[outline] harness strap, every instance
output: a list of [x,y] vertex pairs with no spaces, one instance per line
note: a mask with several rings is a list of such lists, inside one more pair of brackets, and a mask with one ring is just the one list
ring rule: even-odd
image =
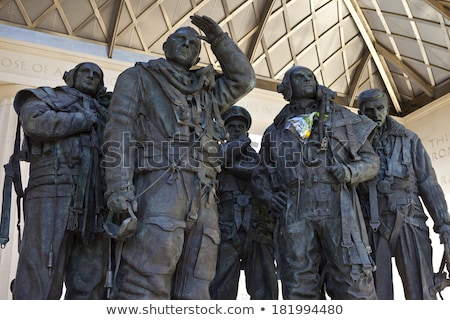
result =
[[89,181],[90,175],[90,171],[92,163],[92,154],[90,146],[90,140],[88,136],[81,136],[82,146],[81,165],[78,183],[77,183],[75,192],[73,205],[71,209],[67,228],[73,231],[77,230],[79,226],[79,220],[78,222],[79,215],[84,214],[86,209],[85,202],[85,198]]
[[354,158],[351,160],[360,160],[361,157],[358,154],[358,146],[357,141],[355,133],[354,134],[353,124],[349,123],[345,124],[345,125],[347,133],[348,141],[350,148],[351,156]]
[[386,175],[388,176],[392,176],[394,172],[394,166],[398,164],[399,163],[398,159],[400,158],[400,155],[402,147],[402,139],[395,139],[395,141],[391,156],[392,157],[387,158],[387,170]]
[[18,221],[17,225],[19,240],[18,242],[20,251],[21,234],[20,229],[21,204],[21,200],[24,196],[24,193],[21,178],[20,161],[19,157],[20,145],[20,122],[18,119],[17,124],[14,151],[10,158],[8,163],[4,165],[5,172],[5,176],[3,192],[3,198],[0,225],[0,247],[4,249],[9,240],[9,234],[11,210],[11,204],[12,186],[14,183],[14,188],[17,196],[16,203],[17,207]]
[[374,180],[370,181],[368,185],[369,189],[369,195],[370,217],[370,221],[369,223],[374,233],[377,232],[380,225],[379,211],[378,204],[378,199],[376,185],[377,182],[375,178]]
[[[359,206],[359,202],[351,199],[350,191],[346,184],[342,185],[340,200],[341,200],[341,211],[342,235],[343,241],[341,245],[344,247],[344,261],[353,266],[352,267],[350,276],[356,282],[360,277],[359,266],[367,274],[372,273],[374,266],[374,264],[370,257],[370,247],[369,247],[367,235],[362,227],[362,214]],[[347,258],[345,255],[345,250],[348,256]]]

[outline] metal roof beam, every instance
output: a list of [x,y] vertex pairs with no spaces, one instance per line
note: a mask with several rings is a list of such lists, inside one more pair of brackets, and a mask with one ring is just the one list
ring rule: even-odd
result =
[[64,0],[53,0],[57,13],[59,14],[62,21],[69,35],[73,35],[73,30],[70,24],[69,20],[66,15],[63,8],[62,7],[62,2],[64,2]]
[[346,53],[345,55],[345,50],[347,46],[346,41],[343,25],[345,17],[343,16],[344,6],[342,1],[339,1],[337,5],[338,7],[338,13],[339,37],[341,48],[342,55],[342,59],[344,66],[344,76],[349,86],[351,86],[352,80],[352,78],[350,74],[349,62]]
[[104,3],[100,6],[93,0],[89,0],[91,6],[93,10],[93,13],[76,28],[73,31],[74,34],[76,34],[85,26],[90,22],[95,19],[96,19],[106,39],[108,39],[108,31],[106,26],[101,15],[100,11],[105,7],[112,1],[110,0],[109,0]]
[[[150,12],[158,8],[162,0],[159,0],[151,4],[146,8],[137,16],[130,8],[132,8],[131,4],[127,1],[125,0],[124,6],[125,4],[130,14],[130,18],[131,22],[122,29],[118,34],[118,36],[119,36],[127,31],[132,28],[137,26],[141,19],[142,19]],[[144,49],[147,53],[148,48],[144,48]]]
[[414,70],[407,66],[404,62],[399,59],[380,44],[374,44],[377,50],[382,56],[393,64],[397,67],[410,78],[416,82],[424,91],[428,96],[433,97],[434,93],[433,87],[424,81]]
[[442,97],[449,94],[450,90],[450,79],[448,79],[435,87],[435,97],[430,97],[424,93],[420,95],[408,102],[404,104],[404,111],[402,115],[403,117],[413,112]]
[[448,19],[450,20],[450,10],[447,6],[440,3],[439,1],[435,0],[425,0],[426,4],[427,3],[437,11]]
[[254,36],[247,55],[251,63],[254,62],[257,47],[261,40],[263,35],[263,32],[266,26],[276,0],[270,0],[272,1],[267,1],[262,13],[262,17],[260,22],[258,26],[258,30]]
[[115,20],[113,32],[110,41],[109,46],[108,57],[111,58],[112,58],[113,53],[118,35],[118,31],[120,19],[121,17],[122,11],[125,5],[125,1],[123,0],[121,0],[119,5]]
[[367,65],[370,60],[370,53],[369,51],[365,51],[363,56],[359,61],[359,63],[352,77],[352,81],[349,83],[348,92],[347,97],[348,95],[348,105],[352,107],[355,102],[357,94],[357,88],[358,88],[364,71]]
[[388,73],[389,73],[388,68],[384,64],[374,45],[376,41],[361,10],[359,6],[356,2],[356,0],[344,0],[345,3],[367,47],[370,52],[375,63],[393,104],[397,112],[401,113],[401,108],[393,86],[393,82],[394,83]]
[[55,3],[54,3],[51,5],[33,21],[32,25],[28,27],[34,28],[43,20],[55,11],[56,9],[57,8]]
[[[208,4],[209,0],[203,0],[203,1],[199,3],[192,7],[192,9],[185,14],[182,19],[177,22],[171,26],[168,26],[168,30],[163,34],[156,40],[152,42],[148,48],[145,48],[147,52],[149,48],[162,39],[165,39],[171,34],[178,28],[184,24],[189,18],[190,20],[190,16],[196,14],[201,8],[207,4]],[[144,13],[144,11],[138,18],[138,20],[140,20]],[[152,10],[155,8],[149,8],[145,10]]]
[[[131,0],[125,0],[125,5],[130,15],[131,21],[131,26],[135,28],[136,33],[138,37],[142,47],[145,52],[147,53],[149,48],[145,40],[145,38],[141,29],[139,26],[138,21],[139,20],[134,11],[133,12],[133,7],[131,2],[129,1]],[[143,15],[142,13],[141,18]]]
[[[32,27],[32,23],[33,24],[24,6],[21,0],[15,0],[15,2],[22,16],[28,27]],[[3,1],[5,2],[0,3],[0,8],[1,8],[9,2],[7,1]]]

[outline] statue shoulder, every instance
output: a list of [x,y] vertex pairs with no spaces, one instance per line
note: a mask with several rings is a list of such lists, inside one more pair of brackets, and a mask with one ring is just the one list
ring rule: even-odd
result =
[[389,129],[390,133],[396,136],[403,136],[412,139],[418,138],[418,135],[412,131],[406,128],[404,125],[397,121],[391,116],[387,116],[386,120],[386,124]]
[[16,113],[19,113],[21,108],[26,101],[31,98],[35,98],[44,102],[50,99],[51,96],[56,96],[55,88],[44,86],[43,87],[23,89],[17,92],[14,99],[13,105]]

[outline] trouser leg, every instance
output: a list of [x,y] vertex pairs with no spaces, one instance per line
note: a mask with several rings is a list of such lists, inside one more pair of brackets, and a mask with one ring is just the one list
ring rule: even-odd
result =
[[247,290],[252,300],[274,300],[278,299],[278,286],[274,262],[274,254],[272,245],[269,244],[252,241],[249,250],[248,255],[245,257],[244,262],[246,284]]
[[[336,217],[331,217],[323,220],[319,223],[318,232],[319,232],[323,251],[328,264],[331,280],[333,287],[333,298],[341,300],[377,299],[373,277],[372,273],[366,274],[363,268],[362,264],[350,264],[343,258],[348,254],[342,245],[343,241],[341,216]],[[356,279],[352,278],[351,273],[358,276]],[[365,251],[361,254],[368,255],[368,252]],[[361,240],[353,239],[356,241]]]
[[211,283],[210,288],[211,299],[218,300],[233,300],[237,297],[240,274],[240,259],[239,254],[230,241],[226,241],[219,245],[217,262],[216,273],[215,277]]
[[201,198],[198,210],[198,219],[186,231],[182,254],[179,260],[173,282],[172,295],[172,299],[184,299],[205,300],[211,298],[209,292],[210,284],[214,277],[216,272],[218,246],[220,241],[220,233],[218,225],[218,218],[215,203],[209,208],[206,207],[206,195]]
[[66,288],[66,292],[65,299],[76,300],[80,300],[105,299],[105,283],[107,256],[107,239],[104,233],[93,235],[89,242],[85,244],[81,238],[81,235],[78,233],[73,236],[72,248],[67,265],[65,280]]
[[395,250],[395,259],[398,271],[402,280],[405,298],[409,300],[437,300],[436,294],[430,290],[434,285],[434,273],[432,265],[432,248],[428,230],[421,230],[416,227],[408,225],[404,225],[401,230],[398,239],[397,250]]
[[[54,197],[50,198],[29,198],[24,201],[24,226],[23,235],[13,293],[13,299],[39,300],[45,300],[49,299],[54,300],[60,299],[62,292],[67,250],[67,233],[65,230],[68,209],[70,205],[71,197]],[[51,261],[52,267],[49,267]]]
[[311,299],[316,300],[320,299],[320,278],[318,270],[320,259],[320,246],[310,222],[306,220],[302,220],[289,225],[281,227],[276,241],[277,249],[279,253],[279,267],[282,289],[283,299],[290,300]]
[[374,274],[375,284],[376,288],[377,296],[379,300],[393,300],[394,298],[393,284],[392,263],[391,252],[388,241],[383,237],[380,236],[374,253],[375,258],[376,270]]

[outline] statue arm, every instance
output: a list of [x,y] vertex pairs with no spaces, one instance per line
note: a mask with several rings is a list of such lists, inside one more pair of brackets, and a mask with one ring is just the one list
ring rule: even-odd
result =
[[49,105],[30,94],[28,98],[24,99],[22,104],[19,109],[19,119],[25,134],[30,137],[39,140],[50,140],[59,139],[83,132],[87,132],[91,130],[97,120],[95,115],[91,112],[87,110],[82,111],[81,108],[76,111],[72,109],[68,110],[58,110],[49,106]]
[[248,59],[237,45],[221,28],[214,20],[206,16],[199,16],[195,15],[191,17],[193,23],[199,27],[206,35],[202,38],[211,44],[211,48],[220,63],[223,75],[218,78],[215,85],[215,94],[221,108],[222,113],[230,106],[253,89],[256,83],[255,73]]
[[109,109],[109,117],[105,127],[104,135],[105,170],[107,186],[107,195],[120,191],[134,191],[133,184],[134,165],[135,161],[134,156],[135,149],[132,144],[135,139],[135,120],[138,106],[139,92],[137,77],[131,68],[123,72],[118,78],[110,104]]
[[433,230],[440,235],[440,241],[444,248],[444,255],[445,263],[447,267],[447,271],[450,271],[449,267],[450,259],[450,218],[444,192],[438,182],[435,171],[432,165],[431,159],[423,146],[419,136],[413,135],[411,150],[412,152],[413,166],[417,178],[419,195],[423,202],[434,223]]
[[348,128],[336,127],[336,139],[345,145],[341,145],[350,154],[343,158],[338,156],[339,152],[335,154],[337,164],[330,168],[339,182],[355,185],[365,181],[371,180],[377,176],[380,166],[380,160],[373,148],[370,139],[376,126],[375,123],[365,116],[355,116],[351,111],[338,105],[334,106],[340,110],[342,119],[349,120],[346,124]]
[[273,195],[273,186],[270,177],[268,168],[273,166],[273,162],[270,162],[271,157],[269,153],[270,151],[270,136],[266,131],[263,135],[261,142],[261,146],[259,151],[260,165],[256,167],[253,171],[251,183],[254,191],[254,198],[261,202],[266,206],[270,206],[270,200]]
[[434,168],[432,166],[431,159],[423,146],[421,141],[416,135],[412,141],[411,151],[414,170],[417,178],[419,194],[423,202],[434,222],[434,230],[439,233],[444,225],[450,226],[450,218],[444,192],[438,182]]
[[215,88],[219,103],[222,107],[221,112],[224,112],[227,107],[223,108],[223,103],[227,106],[233,104],[252,90],[256,84],[256,79],[254,71],[248,59],[235,43],[226,35],[223,40],[216,44],[212,49],[220,63],[224,75],[218,79]]
[[251,183],[254,191],[254,199],[258,201],[263,205],[267,207],[271,215],[275,217],[280,216],[287,206],[287,198],[286,187],[283,182],[280,174],[275,164],[271,159],[272,144],[270,131],[270,127],[264,134],[261,143],[261,148],[259,152],[261,163],[253,170]]
[[247,146],[242,151],[239,147],[240,152],[239,152],[238,156],[229,155],[225,158],[232,158],[231,161],[225,161],[224,164],[225,168],[229,173],[238,178],[250,180],[253,172],[255,168],[259,165],[259,155],[251,146]]
[[352,184],[356,184],[373,179],[377,176],[380,166],[380,162],[379,158],[373,149],[369,141],[367,139],[362,145],[358,152],[360,159],[355,161],[351,161],[344,165],[346,169],[346,182]]

